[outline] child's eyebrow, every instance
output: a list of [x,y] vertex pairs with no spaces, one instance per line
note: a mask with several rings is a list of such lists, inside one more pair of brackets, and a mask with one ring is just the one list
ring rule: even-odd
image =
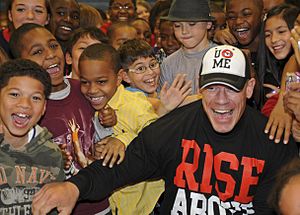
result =
[[45,7],[41,5],[37,5],[34,7],[44,9]]

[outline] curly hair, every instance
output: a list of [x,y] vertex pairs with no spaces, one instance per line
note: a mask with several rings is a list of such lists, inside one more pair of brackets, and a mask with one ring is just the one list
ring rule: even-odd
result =
[[45,98],[48,98],[51,92],[51,80],[50,76],[46,70],[36,63],[30,60],[24,59],[14,59],[16,60],[11,60],[6,62],[0,66],[0,90],[8,85],[9,80],[13,77],[20,77],[25,76],[30,77],[37,80],[41,82],[44,87],[44,90]]

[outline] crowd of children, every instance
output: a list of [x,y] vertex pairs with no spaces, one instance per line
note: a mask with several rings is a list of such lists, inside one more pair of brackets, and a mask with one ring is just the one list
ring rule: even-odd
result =
[[[231,101],[236,93],[248,98],[247,104],[268,117],[260,135],[280,144],[295,144],[293,139],[300,142],[300,84],[292,83],[287,87],[287,75],[292,74],[300,79],[300,2],[289,0],[227,0],[220,4],[205,0],[158,0],[152,5],[145,0],[110,0],[105,15],[102,10],[76,0],[8,0],[6,5],[9,26],[0,30],[0,214],[30,214],[32,210],[42,214],[49,211],[40,210],[40,190],[46,183],[68,180],[78,186],[78,190],[72,188],[77,199],[79,189],[81,199],[70,206],[71,210],[58,207],[50,210],[52,214],[63,211],[74,214],[123,215],[160,215],[160,204],[174,202],[174,207],[168,214],[197,214],[214,212],[218,206],[220,214],[227,211],[236,212],[230,204],[237,203],[245,206],[247,214],[273,209],[278,213],[290,214],[295,210],[293,200],[286,200],[293,189],[299,190],[299,158],[280,171],[276,184],[273,167],[252,150],[248,156],[255,154],[253,163],[245,160],[236,147],[226,149],[237,156],[244,168],[256,166],[255,174],[271,174],[265,196],[270,196],[268,203],[255,202],[262,196],[256,177],[250,172],[239,176],[253,182],[241,183],[241,192],[233,199],[231,194],[238,192],[226,186],[232,184],[232,170],[238,170],[229,157],[219,160],[210,147],[197,148],[190,136],[182,140],[182,163],[173,171],[175,184],[184,189],[193,190],[188,198],[184,193],[176,193],[176,199],[164,200],[164,196],[174,196],[169,186],[171,175],[166,175],[155,168],[148,171],[154,164],[148,164],[148,159],[161,154],[154,149],[134,146],[128,159],[139,157],[139,166],[143,166],[148,175],[137,179],[123,171],[132,166],[121,167],[113,174],[120,174],[121,181],[134,182],[127,185],[114,180],[112,186],[117,189],[99,199],[95,197],[88,199],[81,195],[83,189],[95,189],[77,182],[78,173],[96,161],[110,170],[124,163],[131,166],[131,160],[126,160],[127,149],[132,143],[137,144],[137,140],[151,142],[137,136],[151,124],[160,126],[170,120],[180,133],[184,129],[171,118],[178,120],[179,112],[201,103],[208,116],[203,122],[210,122],[223,142],[232,131],[218,131],[214,126],[232,125],[235,109],[244,110],[244,106]],[[241,50],[245,59],[245,68],[250,75],[245,83],[240,77],[233,80],[232,75],[237,76],[236,67],[230,63],[237,50]],[[207,52],[214,53],[212,68],[220,69],[206,76],[208,59],[202,62]],[[153,138],[160,147],[167,141],[164,137],[161,143],[156,136],[170,131],[158,131],[154,128]],[[208,164],[197,176],[198,163],[203,160]],[[252,85],[251,91],[232,87],[237,81],[240,86]],[[278,167],[288,162],[286,155],[281,155]],[[232,70],[232,74],[226,74],[220,81],[218,74],[226,70]],[[222,162],[228,162],[230,171],[221,171]],[[178,162],[157,156],[164,164]],[[214,194],[208,197],[206,191],[212,189]],[[242,126],[237,119],[234,124],[237,128]],[[266,139],[257,135],[257,143]],[[201,149],[208,155],[200,157]],[[207,94],[216,96],[209,101]],[[194,174],[203,182],[195,181]],[[208,176],[208,171],[214,172],[214,176]],[[194,149],[193,155],[186,153]],[[31,206],[33,199],[37,206]],[[275,183],[274,189],[268,189]]]

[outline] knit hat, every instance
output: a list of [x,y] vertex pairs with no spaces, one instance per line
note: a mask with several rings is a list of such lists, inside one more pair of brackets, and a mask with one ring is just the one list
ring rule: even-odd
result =
[[215,84],[220,84],[225,85],[231,88],[236,91],[241,91],[243,88],[247,80],[251,78],[250,75],[250,66],[248,61],[244,53],[239,49],[235,47],[227,45],[221,45],[219,46],[213,47],[208,50],[203,57],[201,69],[200,74],[200,88],[202,89],[208,86]]
[[181,21],[185,22],[192,21],[198,22],[199,21],[213,21],[214,19],[215,18],[210,15],[210,11],[209,6],[207,0],[173,0],[169,11],[168,16],[161,18],[163,19],[171,21]]

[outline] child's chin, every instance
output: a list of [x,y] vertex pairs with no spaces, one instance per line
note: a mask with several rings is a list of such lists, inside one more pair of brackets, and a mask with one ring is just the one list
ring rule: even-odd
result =
[[98,111],[104,108],[106,106],[102,104],[100,105],[92,105],[93,108],[97,111]]

